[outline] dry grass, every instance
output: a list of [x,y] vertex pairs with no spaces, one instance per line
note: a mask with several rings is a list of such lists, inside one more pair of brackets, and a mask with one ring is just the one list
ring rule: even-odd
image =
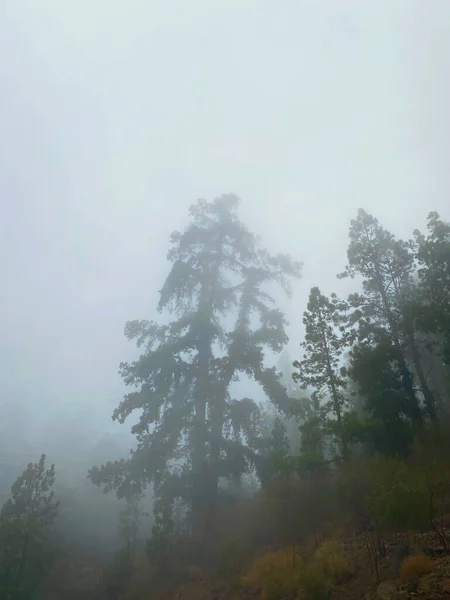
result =
[[418,579],[433,572],[435,565],[433,560],[427,556],[423,555],[407,556],[402,562],[400,569],[400,578],[405,581]]
[[298,594],[300,598],[307,600],[320,600],[328,597],[331,589],[345,578],[354,573],[342,549],[338,543],[331,541],[326,541],[306,560],[297,553],[295,562],[293,558],[293,547],[288,547],[281,549],[268,551],[254,561],[252,568],[247,576],[243,578],[243,587],[260,589],[263,600],[276,600]]

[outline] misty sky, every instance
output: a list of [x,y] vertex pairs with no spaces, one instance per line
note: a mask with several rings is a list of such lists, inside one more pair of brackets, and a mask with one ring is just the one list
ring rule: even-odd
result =
[[427,213],[434,208],[449,220],[450,93],[447,84],[450,64],[450,2],[446,0],[159,0],[2,0],[0,10],[0,186],[2,209],[0,232],[2,291],[0,298],[0,370],[2,385],[0,402],[22,402],[34,412],[45,406],[47,415],[96,409],[95,417],[109,426],[109,415],[123,393],[117,365],[134,353],[122,334],[126,319],[154,317],[157,295],[167,270],[165,259],[170,231],[184,226],[188,207],[199,197],[210,199],[228,191],[243,198],[242,217],[273,252],[288,252],[305,262],[304,276],[292,301],[282,303],[292,322],[291,335],[294,352],[301,335],[300,321],[310,286],[319,284],[326,293],[343,288],[334,275],[344,267],[349,221],[361,206],[374,213],[389,229],[402,236],[424,225]]

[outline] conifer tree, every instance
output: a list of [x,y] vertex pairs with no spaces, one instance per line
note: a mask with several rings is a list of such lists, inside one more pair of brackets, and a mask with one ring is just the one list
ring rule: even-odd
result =
[[414,233],[415,243],[415,254],[418,265],[418,275],[424,300],[422,304],[421,325],[425,331],[439,334],[443,338],[442,355],[446,363],[450,365],[450,223],[441,220],[437,212],[431,212],[428,216],[427,235],[421,234],[417,229]]
[[7,597],[29,598],[33,594],[46,566],[46,561],[50,556],[49,552],[50,546],[45,534],[56,518],[59,504],[54,498],[54,493],[52,489],[55,479],[55,468],[53,464],[47,469],[45,463],[46,457],[44,453],[38,463],[29,463],[26,469],[17,479],[11,488],[12,497],[5,503],[0,514],[0,592]]
[[351,325],[357,322],[359,326],[359,339],[375,343],[389,335],[393,348],[393,352],[405,393],[408,399],[408,415],[417,426],[422,424],[422,414],[414,383],[413,376],[406,359],[406,345],[414,340],[404,340],[403,322],[406,293],[409,288],[414,267],[414,260],[410,244],[395,239],[393,235],[382,228],[377,220],[360,208],[356,219],[351,221],[349,237],[350,241],[347,253],[348,264],[344,272],[339,277],[362,277],[363,294],[352,294],[349,298],[349,304],[354,310]]
[[293,374],[294,380],[302,383],[305,389],[309,386],[313,386],[320,411],[325,418],[331,416],[337,421],[337,433],[339,440],[342,458],[347,461],[349,454],[348,445],[343,424],[343,413],[346,407],[346,398],[344,392],[347,383],[341,373],[340,361],[346,344],[346,336],[340,324],[341,319],[340,304],[335,296],[330,300],[320,292],[319,288],[313,287],[310,293],[307,309],[304,314],[303,321],[305,328],[305,341],[301,344],[305,351],[303,361],[296,361],[292,364],[298,371]]
[[351,380],[357,384],[359,393],[365,400],[364,409],[368,417],[360,422],[361,428],[360,432],[365,440],[370,442],[376,451],[385,455],[396,456],[406,456],[409,451],[412,440],[412,434],[409,417],[409,400],[404,387],[390,336],[374,344],[360,343],[353,348],[349,365],[349,373]]
[[230,386],[242,373],[254,379],[278,408],[289,411],[292,405],[275,369],[265,364],[265,351],[279,352],[287,342],[285,317],[275,306],[266,284],[278,283],[290,294],[290,280],[300,276],[300,265],[283,255],[273,257],[259,247],[257,239],[237,218],[238,198],[228,195],[211,202],[200,201],[190,209],[192,221],[185,231],[173,233],[168,258],[173,265],[161,290],[158,310],[167,312],[170,322],[163,325],[148,321],[133,321],[126,324],[126,337],[144,349],[141,357],[133,363],[123,363],[120,368],[125,383],[138,389],[125,397],[112,417],[122,423],[135,411],[141,412],[139,422],[132,429],[138,440],[137,448],[129,459],[91,469],[90,477],[97,484],[104,484],[106,490],[114,488],[122,495],[152,481],[158,498],[157,509],[169,519],[175,497],[183,498],[190,506],[193,534],[202,536],[213,529],[219,479],[239,476],[250,469],[257,449],[259,408],[251,398],[236,399],[231,394]]

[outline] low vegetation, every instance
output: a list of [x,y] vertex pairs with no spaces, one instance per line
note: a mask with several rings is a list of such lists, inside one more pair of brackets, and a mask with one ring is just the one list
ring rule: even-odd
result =
[[401,565],[400,572],[400,578],[403,580],[415,580],[425,575],[432,573],[435,567],[434,561],[430,557],[423,555],[412,555],[414,556],[409,556],[404,559]]
[[287,547],[266,552],[255,559],[251,569],[247,575],[242,579],[243,586],[251,589],[254,588],[261,590],[261,596],[263,600],[278,600],[287,596],[294,594],[299,588],[302,564],[300,556],[296,557],[295,547]]

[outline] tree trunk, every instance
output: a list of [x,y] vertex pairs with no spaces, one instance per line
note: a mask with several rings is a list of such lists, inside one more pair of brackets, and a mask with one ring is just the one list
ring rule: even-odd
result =
[[428,385],[422,366],[420,356],[414,337],[414,332],[409,333],[411,351],[414,364],[414,368],[419,380],[422,392],[424,396],[426,408],[431,421],[436,428],[438,425],[438,421],[436,407],[436,401],[433,393]]
[[346,463],[349,459],[349,452],[348,445],[343,425],[342,420],[341,410],[339,404],[339,400],[335,384],[333,374],[331,377],[331,385],[333,401],[335,408],[336,415],[339,427],[342,456],[343,459]]
[[195,423],[193,430],[192,475],[192,533],[195,538],[200,539],[204,536],[207,530],[207,512],[209,512],[208,501],[208,489],[210,486],[210,465],[208,464],[207,449],[206,408],[206,399],[204,393],[207,390],[204,381],[199,384],[198,395],[196,402]]

